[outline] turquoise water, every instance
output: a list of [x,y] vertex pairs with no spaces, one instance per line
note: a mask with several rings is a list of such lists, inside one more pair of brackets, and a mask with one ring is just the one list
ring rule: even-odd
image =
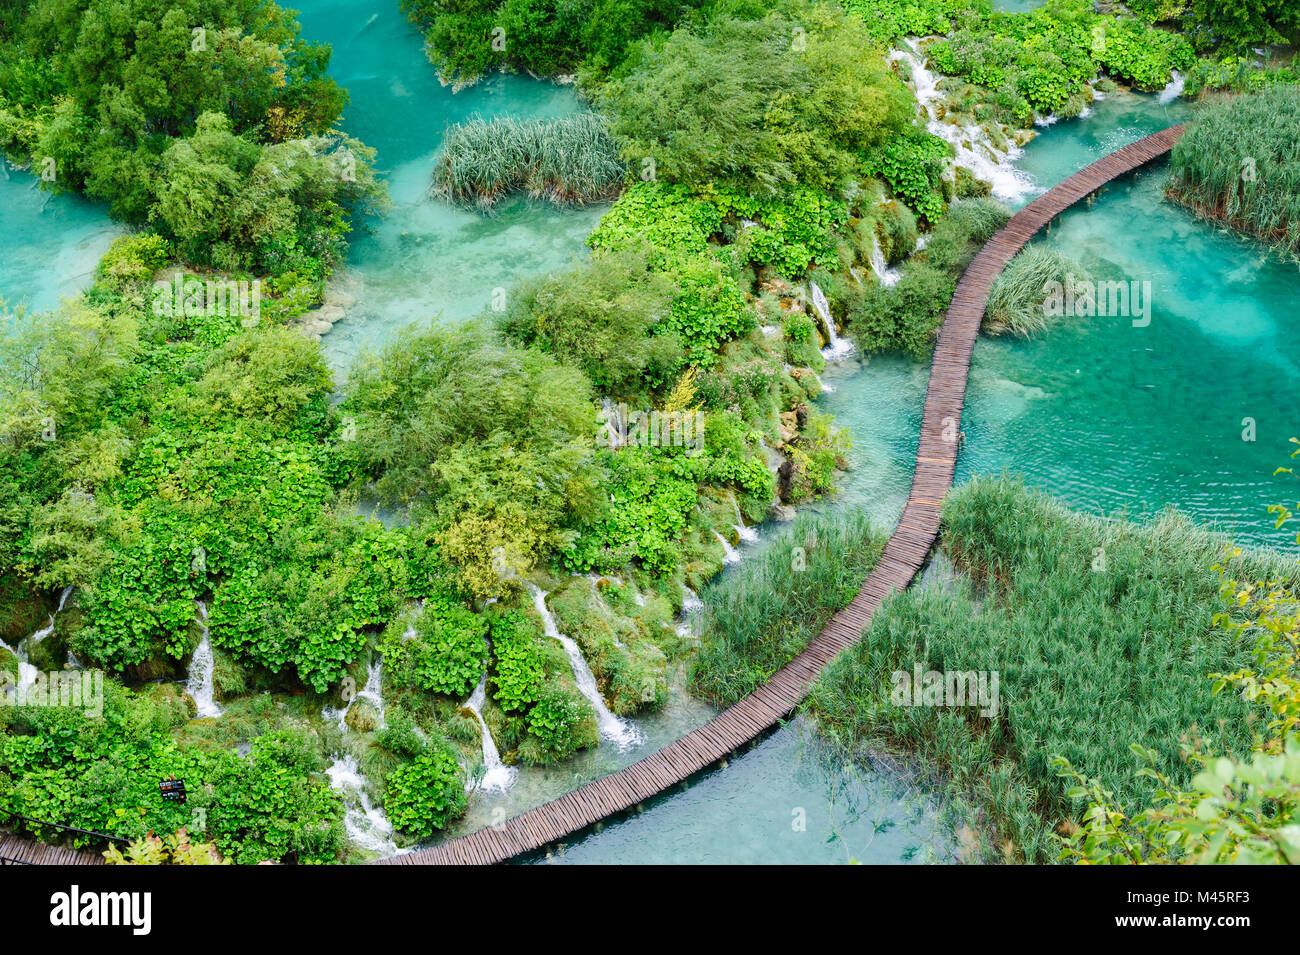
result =
[[0,264],[0,299],[12,307],[24,306],[37,312],[57,307],[60,297],[71,297],[90,284],[95,267],[113,239],[126,231],[108,219],[105,208],[72,194],[55,195],[39,188],[39,180],[30,173],[12,168],[0,157]]
[[[984,338],[977,344],[963,425],[966,437],[956,479],[1006,468],[1082,509],[1106,514],[1121,509],[1141,518],[1171,504],[1250,543],[1286,543],[1268,522],[1267,504],[1293,499],[1293,484],[1272,472],[1288,462],[1290,435],[1300,434],[1300,347],[1294,303],[1300,294],[1300,274],[1294,262],[1280,261],[1261,245],[1203,224],[1161,198],[1166,166],[1158,163],[1107,187],[1091,207],[1074,207],[1040,240],[1081,260],[1098,279],[1150,283],[1150,324],[1141,328],[1125,317],[1064,318],[1047,333],[1027,341]],[[1187,117],[1187,106],[1161,107],[1154,98],[1126,95],[1102,102],[1088,119],[1053,126],[1027,147],[1020,165],[1048,186],[1113,148]]]
[[552,846],[519,861],[534,864],[771,864],[920,863],[952,861],[952,852],[932,801],[893,781],[891,774],[861,769],[829,752],[809,722],[799,718],[752,743],[730,760],[651,800],[637,810],[606,822],[600,829],[570,843]]
[[492,301],[494,289],[507,289],[517,278],[549,271],[585,254],[585,239],[606,207],[564,209],[522,198],[502,203],[491,218],[464,210],[428,196],[434,161],[447,126],[473,116],[562,116],[581,108],[573,88],[502,74],[456,93],[441,84],[425,56],[421,37],[400,13],[396,0],[306,0],[297,4],[304,37],[333,45],[330,73],[352,97],[341,124],[346,131],[377,150],[376,166],[386,181],[393,207],[386,215],[368,222],[353,238],[346,266],[334,283],[335,290],[352,301],[344,316],[322,340],[326,356],[336,371],[344,371],[362,349],[380,347],[400,326],[438,316],[451,320],[479,313]]

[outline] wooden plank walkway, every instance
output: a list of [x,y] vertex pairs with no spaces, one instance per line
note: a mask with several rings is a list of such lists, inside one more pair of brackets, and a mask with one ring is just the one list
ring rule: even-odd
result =
[[101,854],[68,848],[40,842],[21,836],[0,832],[0,865],[105,865]]
[[829,660],[860,639],[876,608],[891,592],[908,587],[938,537],[940,503],[953,482],[970,361],[992,284],[1014,255],[1042,228],[1071,205],[1115,179],[1168,152],[1184,132],[1180,124],[1112,152],[1059,184],[1021,210],[979,251],[962,276],[944,320],[934,352],[911,491],[901,517],[876,566],[852,602],[833,617],[806,649],[762,686],[700,728],[630,766],[504,822],[430,848],[383,860],[381,864],[497,864],[565,838],[600,820],[637,805],[734,752],[793,711]]

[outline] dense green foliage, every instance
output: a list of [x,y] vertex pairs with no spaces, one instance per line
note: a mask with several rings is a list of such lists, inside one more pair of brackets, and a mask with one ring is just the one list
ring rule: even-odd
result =
[[428,837],[464,812],[467,802],[462,771],[451,754],[442,749],[430,749],[394,770],[387,778],[384,806],[394,828],[418,838]]
[[[172,832],[185,825],[197,836],[203,831],[224,856],[240,863],[272,861],[333,862],[342,845],[342,808],[337,795],[314,774],[323,769],[312,739],[302,729],[286,728],[255,739],[248,759],[231,752],[211,752],[178,744],[168,733],[189,717],[184,702],[173,693],[131,693],[106,680],[103,717],[92,717],[72,707],[0,707],[0,807],[34,818],[136,839],[151,831]],[[184,805],[158,799],[158,781],[167,778],[184,778],[190,796]],[[79,845],[93,844],[93,837],[76,837]]]
[[1183,31],[1199,49],[1213,48],[1228,53],[1244,54],[1261,45],[1280,45],[1294,40],[1300,31],[1300,4],[1293,0],[1133,0],[1128,6],[1138,15],[1153,22],[1167,23]]
[[443,552],[462,568],[462,587],[480,597],[499,593],[501,568],[524,574],[552,547],[566,540],[563,530],[596,510],[598,475],[594,458],[595,412],[583,373],[538,352],[505,345],[484,326],[430,327],[405,329],[378,355],[359,362],[348,381],[343,413],[355,422],[357,464],[383,500],[410,506],[437,531]]
[[[1213,566],[1222,556],[1223,541],[1170,514],[1146,526],[1076,514],[1007,478],[983,478],[950,493],[944,504],[943,548],[972,579],[947,590],[920,586],[897,596],[878,610],[864,640],[833,664],[813,691],[813,707],[826,732],[852,748],[898,744],[947,773],[956,799],[969,800],[987,815],[994,843],[1008,859],[1044,863],[1060,854],[1053,830],[1064,821],[1079,819],[1054,760],[1058,756],[1106,786],[1126,812],[1136,812],[1151,798],[1135,774],[1134,741],[1149,749],[1161,774],[1181,786],[1192,774],[1180,755],[1179,740],[1190,732],[1216,752],[1245,754],[1250,742],[1246,702],[1232,694],[1214,695],[1207,673],[1234,671],[1247,662],[1249,648],[1232,633],[1213,626],[1220,583]],[[891,701],[891,672],[911,672],[918,663],[923,670],[999,673],[1001,710],[990,718],[969,707],[900,706]],[[1267,556],[1241,557],[1233,566],[1246,575],[1292,574],[1295,569]]]
[[898,350],[921,360],[930,354],[937,332],[962,272],[978,250],[1009,218],[1010,213],[998,203],[987,199],[967,199],[954,202],[945,217],[936,224],[925,247],[909,260],[899,281],[892,287],[877,287],[870,289],[849,317],[845,328],[866,353]]
[[489,71],[506,68],[523,69],[542,75],[572,73],[581,68],[602,73],[622,61],[630,45],[639,38],[669,30],[696,4],[671,0],[584,0],[574,3],[545,0],[401,0],[409,17],[424,29],[431,59],[443,78],[457,82],[470,82]]
[[1201,110],[1171,154],[1168,195],[1199,213],[1276,245],[1290,253],[1300,252],[1300,85],[1274,85],[1258,93],[1212,104]]
[[54,189],[76,189],[108,202],[113,215],[132,223],[151,223],[195,263],[321,279],[341,253],[349,210],[371,208],[383,196],[369,169],[370,150],[331,129],[347,99],[326,73],[330,49],[302,40],[290,14],[266,0],[195,0],[163,7],[145,0],[41,0],[5,24],[10,35],[0,51],[0,148],[33,168]]
[[394,685],[415,688],[461,698],[469,693],[482,675],[487,661],[487,620],[451,597],[439,594],[426,599],[418,616],[408,631],[390,627],[379,648],[383,657],[387,679]]
[[928,48],[938,69],[996,92],[995,102],[1024,125],[1034,114],[1060,111],[1072,98],[1085,104],[1092,99],[1086,84],[1101,71],[1143,90],[1159,89],[1168,82],[1172,69],[1189,69],[1195,57],[1189,42],[1174,33],[1155,29],[1132,17],[1096,15],[1089,0],[1052,0],[1044,6],[1023,14],[985,13],[962,18],[959,28]]
[[614,132],[625,140],[624,154],[632,164],[653,163],[654,176],[672,182],[725,182],[751,193],[772,193],[795,183],[821,188],[838,187],[858,169],[860,157],[912,122],[912,110],[906,90],[887,70],[882,59],[868,52],[870,40],[860,23],[831,7],[791,3],[759,20],[718,15],[702,27],[680,28],[661,41],[642,44],[627,71],[599,89],[597,100],[611,115]]
[[730,705],[758,687],[801,652],[832,616],[854,597],[882,552],[886,536],[872,528],[864,514],[850,511],[829,515],[803,515],[759,556],[742,564],[737,571],[702,593],[704,605],[700,621],[701,645],[691,671],[691,689],[718,705]]
[[497,323],[507,338],[522,345],[535,347],[582,370],[598,394],[633,403],[645,402],[650,391],[671,381],[681,365],[682,344],[677,334],[663,323],[679,288],[668,273],[650,270],[648,249],[631,247],[602,254],[559,274],[523,281],[513,291]]
[[505,195],[517,191],[558,203],[579,205],[611,198],[621,185],[626,174],[617,146],[601,117],[589,112],[549,120],[501,118],[490,121],[475,119],[449,129],[433,175],[435,190],[445,197],[487,209]]

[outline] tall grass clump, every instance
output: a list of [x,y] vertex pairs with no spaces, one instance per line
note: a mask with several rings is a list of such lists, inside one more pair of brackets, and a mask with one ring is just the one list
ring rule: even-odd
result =
[[501,118],[489,121],[476,118],[449,128],[433,174],[434,191],[445,198],[487,210],[506,195],[519,191],[560,204],[581,205],[614,197],[627,172],[617,146],[603,120],[592,112],[554,119]]
[[[1104,786],[1129,816],[1143,808],[1152,791],[1129,744],[1138,743],[1157,753],[1158,769],[1178,786],[1188,785],[1195,770],[1183,759],[1181,745],[1197,737],[1212,751],[1243,756],[1250,752],[1254,712],[1236,693],[1215,694],[1208,673],[1230,673],[1249,663],[1252,646],[1226,628],[1213,626],[1213,614],[1224,609],[1219,596],[1225,541],[1170,511],[1148,525],[1081,515],[1006,477],[977,479],[949,494],[943,508],[943,548],[969,577],[951,592],[921,586],[897,595],[877,611],[863,641],[833,662],[813,690],[809,704],[825,732],[852,752],[901,748],[946,776],[954,802],[989,835],[986,857],[1038,863],[1056,860],[1061,849],[1054,832],[1078,823],[1083,807],[1066,796],[1071,783],[1059,778],[1050,761],[1058,754]],[[894,672],[910,672],[916,663],[924,670],[999,673],[1000,711],[986,719],[975,707],[899,706],[891,700]],[[1236,579],[1281,579],[1289,588],[1298,584],[1295,562],[1257,550],[1227,564]]]
[[1204,107],[1172,152],[1167,195],[1201,215],[1225,223],[1242,232],[1261,238],[1294,255],[1300,252],[1300,85],[1280,84],[1250,95],[1235,97]]
[[1015,256],[995,282],[990,292],[983,323],[984,332],[996,335],[1010,333],[1025,337],[1046,328],[1046,300],[1053,282],[1063,288],[1069,283],[1091,281],[1091,276],[1079,262],[1049,246],[1037,244],[1027,247]]
[[881,554],[888,536],[872,528],[864,511],[851,511],[832,515],[799,515],[792,527],[757,556],[746,560],[732,573],[702,593],[700,649],[691,670],[692,691],[718,705],[730,705],[758,687],[805,648],[833,614],[851,601]]

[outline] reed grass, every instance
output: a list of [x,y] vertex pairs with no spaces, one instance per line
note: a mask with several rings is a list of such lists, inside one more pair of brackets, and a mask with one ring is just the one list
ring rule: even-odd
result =
[[555,119],[530,119],[504,118],[487,121],[478,117],[452,127],[446,134],[443,150],[433,168],[434,192],[448,199],[487,210],[506,195],[519,192],[560,204],[579,205],[606,200],[616,194],[627,173],[617,146],[602,119],[591,112]]
[[[1249,753],[1253,713],[1240,696],[1213,693],[1210,672],[1229,672],[1248,662],[1251,647],[1224,629],[1212,626],[1212,615],[1221,608],[1215,564],[1224,560],[1223,540],[1170,511],[1147,525],[1085,516],[1005,478],[979,478],[950,493],[943,507],[943,548],[970,577],[949,592],[918,586],[887,601],[875,615],[863,641],[833,662],[813,689],[809,704],[827,735],[858,754],[876,748],[905,750],[946,777],[953,802],[990,834],[984,858],[1041,863],[1057,859],[1056,827],[1078,821],[1082,806],[1066,797],[1067,784],[1055,775],[1049,760],[1061,754],[1089,777],[1099,778],[1128,813],[1140,809],[1152,787],[1137,776],[1138,761],[1129,748],[1135,741],[1159,753],[1160,767],[1178,786],[1190,783],[1191,773],[1179,745],[1197,734],[1211,751],[1241,755]],[[971,708],[911,707],[891,703],[891,675],[920,663],[923,669],[999,672],[1001,711],[991,720]],[[1246,552],[1233,570],[1244,579],[1275,577],[1297,586],[1296,563],[1268,552]]]
[[1253,94],[1233,97],[1204,107],[1171,153],[1167,195],[1199,214],[1265,240],[1294,255],[1300,253],[1300,86],[1280,83]]
[[1015,256],[995,282],[990,292],[983,323],[984,332],[995,335],[1011,333],[1024,337],[1046,329],[1047,324],[1045,303],[1050,283],[1058,283],[1063,288],[1067,282],[1091,281],[1091,276],[1080,263],[1049,246],[1035,244],[1027,247]]
[[887,536],[872,527],[865,512],[853,510],[834,514],[800,514],[790,529],[702,593],[701,643],[689,677],[694,693],[718,705],[730,705],[758,687],[803,650],[835,612],[851,602],[882,552]]

